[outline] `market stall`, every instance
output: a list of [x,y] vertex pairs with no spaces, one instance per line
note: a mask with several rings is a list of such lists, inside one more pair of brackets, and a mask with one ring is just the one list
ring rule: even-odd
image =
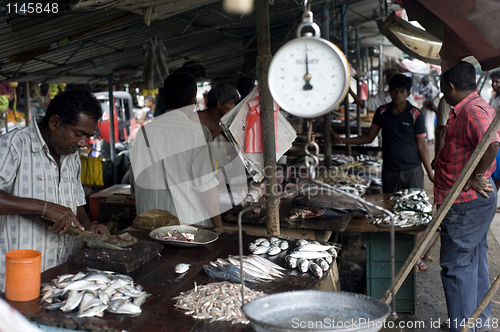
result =
[[[166,245],[160,255],[128,275],[150,295],[141,307],[143,313],[134,315],[116,314],[105,312],[103,317],[78,318],[78,311],[46,310],[47,304],[41,304],[39,299],[27,302],[18,302],[8,301],[11,305],[32,320],[41,324],[72,329],[88,329],[94,331],[187,331],[252,331],[250,325],[237,324],[231,325],[231,322],[221,321],[210,322],[210,319],[196,319],[186,314],[186,311],[173,307],[176,302],[173,298],[196,287],[222,281],[210,278],[203,270],[204,265],[219,258],[225,258],[238,253],[238,239],[235,233],[220,233],[217,240],[204,246],[182,247]],[[244,285],[254,290],[269,294],[294,290],[322,290],[339,291],[336,261],[334,261],[330,268],[321,279],[309,273],[302,273],[296,269],[286,269],[282,278],[270,282]],[[66,263],[42,273],[42,284],[63,275],[87,271],[87,267]],[[273,257],[264,256],[275,263],[284,267],[286,254],[295,248],[295,241],[288,239],[291,248]],[[180,263],[190,263],[190,269],[182,274],[175,274],[175,267]],[[244,255],[250,254],[246,244],[256,240],[254,236],[244,235],[243,240],[245,245]],[[131,232],[140,239],[149,239],[146,232]]]

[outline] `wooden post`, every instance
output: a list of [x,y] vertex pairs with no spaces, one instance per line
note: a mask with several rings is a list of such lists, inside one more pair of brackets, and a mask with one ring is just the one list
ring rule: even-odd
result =
[[27,127],[31,118],[30,105],[30,98],[29,83],[27,80],[25,83],[25,108],[24,112],[25,116],[25,124]]
[[[395,279],[395,294],[397,292],[416,263],[418,258],[421,255],[452,205],[456,199],[490,144],[495,135],[500,128],[500,116],[497,114],[486,132],[459,175],[457,180],[452,187],[424,232],[397,275]],[[390,304],[390,299],[391,289],[389,288],[381,300]]]
[[[329,170],[332,166],[332,149],[330,127],[331,129],[331,112],[329,112],[323,116],[323,124],[324,146],[324,153],[325,167]],[[329,35],[330,35],[329,30],[329,19],[328,2],[323,0],[322,5],[322,18],[321,37],[329,41],[330,40]]]
[[[259,82],[260,92],[260,102],[263,140],[263,152],[265,172],[266,190],[266,199],[270,200],[278,194],[276,172],[276,156],[275,133],[273,102],[268,83],[268,69],[272,58],[271,53],[271,41],[270,36],[268,0],[255,0],[256,24],[258,52],[257,63],[257,74]],[[272,200],[266,204],[267,230],[268,234],[275,235],[279,235],[280,233],[278,200]]]
[[[347,26],[346,19],[347,11],[346,13],[347,8],[345,3],[341,5],[342,29],[342,50],[347,59],[348,52],[347,33]],[[348,95],[347,94],[343,102],[344,106],[345,132],[345,137],[349,139],[351,135],[350,124],[349,101]],[[351,145],[347,144],[346,147],[346,155],[351,156],[352,154]]]
[[116,170],[115,151],[115,143],[114,110],[113,84],[113,75],[111,72],[108,76],[108,87],[109,109],[110,131],[110,155],[112,171],[112,185],[117,184],[117,174]]

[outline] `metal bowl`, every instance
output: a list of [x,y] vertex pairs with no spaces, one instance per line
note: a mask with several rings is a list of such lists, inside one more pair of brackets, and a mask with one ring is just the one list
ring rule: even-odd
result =
[[243,307],[243,311],[255,330],[259,332],[312,331],[332,331],[341,332],[361,331],[374,332],[379,331],[390,312],[390,307],[377,299],[364,295],[344,292],[312,291],[298,291],[279,293],[259,298],[246,303]]
[[[173,226],[166,226],[158,228],[150,232],[149,236],[155,240],[171,245],[183,247],[193,247],[208,244],[217,240],[219,236],[215,232],[186,225],[177,225]],[[177,240],[161,240],[156,238],[156,234],[160,232],[165,234],[168,232],[172,232],[176,230],[182,233],[189,233],[194,234],[194,242],[183,241]]]

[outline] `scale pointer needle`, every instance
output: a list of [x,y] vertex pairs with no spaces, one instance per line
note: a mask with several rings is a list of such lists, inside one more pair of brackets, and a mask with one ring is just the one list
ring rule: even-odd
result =
[[308,62],[307,47],[306,50],[306,60],[305,58],[306,66],[306,74],[304,75],[304,79],[306,82],[304,86],[303,85],[303,90],[312,90],[313,88],[313,86],[309,83],[312,77],[308,70]]

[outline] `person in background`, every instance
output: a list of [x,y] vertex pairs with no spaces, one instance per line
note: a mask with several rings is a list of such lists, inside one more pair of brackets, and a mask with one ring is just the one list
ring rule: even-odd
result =
[[145,97],[144,102],[144,106],[150,110],[148,110],[146,111],[144,116],[142,120],[145,121],[151,120],[154,118],[155,106],[155,99],[153,96],[149,95]]
[[[493,87],[494,92],[489,101],[489,105],[495,110],[497,114],[500,112],[500,70],[496,70],[490,74],[491,83],[492,89]],[[497,191],[500,189],[500,150],[496,158],[496,168],[492,175],[492,178],[495,184]],[[500,209],[498,206],[495,212],[500,213]]]
[[[391,96],[388,89],[375,95],[370,97],[365,101],[363,100],[349,88],[349,93],[353,98],[355,103],[362,108],[366,108],[369,112],[375,112],[379,107],[389,103],[392,101]],[[398,74],[398,70],[393,68],[389,68],[384,71],[385,81],[389,87],[389,83],[394,75]],[[410,93],[407,98],[411,105],[415,105],[415,101],[413,97]]]
[[221,117],[234,108],[240,97],[240,96],[237,90],[228,84],[222,83],[214,86],[209,92],[207,96],[207,109],[203,111],[198,111],[197,114],[202,125],[206,126],[210,131],[213,139],[221,133],[222,133],[222,129],[219,124]]
[[153,209],[160,209],[168,211],[179,219],[181,224],[195,224],[209,226],[222,227],[217,186],[219,182],[216,176],[209,143],[212,139],[210,131],[197,120],[191,120],[198,113],[194,111],[196,105],[197,83],[193,75],[182,72],[175,72],[167,77],[164,84],[164,93],[163,98],[167,112],[143,126],[137,134],[131,153],[131,160],[133,172],[134,191],[137,215]]
[[424,107],[423,107],[422,111],[425,115],[425,121],[427,136],[427,140],[430,144],[434,143],[435,137],[435,128],[434,124],[436,117],[436,113],[431,109],[426,108],[425,105],[431,100],[434,104],[438,96],[439,92],[436,86],[432,83],[430,81],[428,76],[424,76],[421,81],[421,86],[420,92],[423,96],[424,101],[423,102]]
[[[425,121],[420,111],[407,101],[412,87],[412,79],[404,74],[395,74],[389,83],[389,91],[392,101],[378,108],[374,115],[371,127],[366,134],[352,138],[342,138],[331,129],[333,143],[358,144],[371,144],[382,128],[383,167],[382,172],[382,184],[384,193],[393,193],[405,189],[424,189],[424,174],[422,168],[423,163],[430,180],[433,181],[434,177],[430,162],[425,129]],[[426,264],[419,258],[417,262],[417,271],[423,271],[427,269]],[[417,240],[421,234],[417,234]]]
[[[440,254],[441,276],[446,299],[448,315],[450,319],[450,331],[459,332],[462,328],[461,322],[467,321],[489,290],[489,279],[487,253],[488,249],[487,234],[496,209],[497,193],[493,188],[493,182],[491,175],[495,168],[494,162],[498,151],[500,138],[498,132],[493,139],[468,180],[441,223],[441,249]],[[437,158],[434,186],[434,202],[439,208],[455,183],[458,179],[460,173],[483,137],[495,116],[495,110],[486,103],[476,92],[475,69],[472,64],[462,61],[441,75],[441,88],[446,100],[453,108],[449,114],[444,147]],[[486,326],[487,321],[491,325],[491,304],[488,304],[476,322],[476,331],[489,331],[491,326]]]
[[254,89],[255,85],[255,84],[254,80],[247,76],[243,76],[238,79],[237,84],[237,89],[241,97],[237,102],[238,103],[242,100]]
[[446,133],[446,125],[450,112],[452,108],[446,101],[444,97],[442,97],[439,102],[437,108],[432,100],[428,100],[424,103],[424,107],[433,111],[436,113],[435,148],[435,154],[434,158],[431,163],[432,168],[435,169],[435,164],[440,152],[444,146],[444,140]]
[[[0,287],[3,291],[5,284],[5,253],[12,250],[29,249],[40,251],[42,257],[41,272],[65,262],[76,249],[81,240],[65,234],[73,224],[81,230],[110,235],[107,227],[101,224],[91,224],[85,210],[85,194],[80,180],[81,166],[78,150],[86,147],[86,138],[93,136],[98,122],[102,115],[102,110],[99,102],[88,90],[68,90],[57,95],[51,102],[44,117],[35,116],[25,128],[14,130],[0,137]],[[40,217],[53,225],[48,227],[33,220],[33,216]]]

